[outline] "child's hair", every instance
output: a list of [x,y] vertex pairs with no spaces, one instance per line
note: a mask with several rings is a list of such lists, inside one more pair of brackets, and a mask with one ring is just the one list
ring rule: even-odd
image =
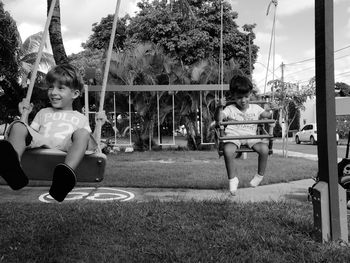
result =
[[251,83],[250,79],[244,76],[240,75],[237,75],[233,76],[230,82],[230,93],[233,94],[245,94],[249,92],[252,92],[253,88],[252,81]]
[[82,91],[83,85],[84,84],[81,76],[77,69],[73,66],[69,64],[62,64],[54,67],[47,73],[46,77],[46,81],[48,85],[55,83],[56,81],[74,90],[77,90]]

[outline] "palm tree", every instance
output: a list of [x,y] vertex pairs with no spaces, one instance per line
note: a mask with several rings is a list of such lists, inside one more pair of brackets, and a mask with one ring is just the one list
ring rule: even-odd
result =
[[[197,150],[200,143],[200,133],[201,133],[198,120],[198,114],[201,114],[203,123],[202,124],[202,134],[204,142],[211,142],[214,138],[214,132],[211,126],[214,120],[215,102],[215,91],[202,91],[202,105],[200,105],[200,99],[198,91],[182,91],[177,94],[176,106],[181,118],[181,122],[185,125],[187,132],[189,147]],[[173,72],[177,77],[175,82],[172,84],[217,84],[219,77],[219,66],[217,62],[214,58],[210,58],[198,62],[189,67],[182,67],[182,71],[180,70]],[[224,63],[224,83],[228,83],[237,69],[237,64],[232,60]],[[182,74],[180,77],[177,72]],[[202,108],[202,112],[200,112],[200,108]]]
[[[134,47],[114,55],[111,61],[110,72],[110,83],[129,85],[143,85],[170,84],[172,68],[176,61],[165,55],[163,49],[152,43],[138,43]],[[152,141],[155,122],[157,118],[157,92],[134,92],[132,95],[132,103],[135,111],[140,115],[143,120],[143,127],[142,134],[140,134],[139,143],[144,144],[142,147],[146,146],[149,137]],[[162,97],[168,92],[160,92],[159,94],[161,111],[160,112],[160,125],[164,121],[167,115],[171,113],[172,107],[167,104],[167,99]]]
[[[57,65],[68,63],[68,58],[66,54],[63,42],[61,31],[60,10],[60,1],[56,0],[56,4],[55,5],[54,10],[49,28],[49,34],[54,58]],[[52,0],[47,0],[47,12],[48,14],[51,4]]]
[[[40,44],[43,32],[39,32],[32,35],[27,38],[21,46],[19,53],[19,61],[20,69],[19,80],[22,87],[26,87],[28,78],[36,59]],[[38,71],[39,74],[39,78],[46,74],[51,67],[55,65],[55,62],[52,54],[43,51]],[[47,45],[44,46],[47,48]]]

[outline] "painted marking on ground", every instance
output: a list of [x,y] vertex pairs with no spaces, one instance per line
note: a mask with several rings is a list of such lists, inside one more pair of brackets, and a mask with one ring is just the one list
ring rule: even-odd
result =
[[[123,190],[115,188],[105,187],[83,187],[79,188],[74,188],[67,196],[63,202],[70,201],[85,200],[94,201],[98,201],[102,202],[107,201],[120,201],[122,202],[132,200],[135,196],[134,194],[128,191]],[[43,194],[38,197],[39,201],[46,203],[55,203],[56,201],[52,198],[48,192]]]

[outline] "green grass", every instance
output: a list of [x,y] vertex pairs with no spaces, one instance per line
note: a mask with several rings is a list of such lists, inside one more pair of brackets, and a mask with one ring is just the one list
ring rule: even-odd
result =
[[[172,151],[167,150],[163,151],[140,152],[111,154],[106,157],[108,157],[104,180],[98,184],[80,183],[76,186],[100,186],[129,187],[152,188],[183,188],[206,189],[225,189],[228,187],[226,170],[223,158],[218,158],[217,151]],[[316,175],[317,171],[317,162],[301,158],[284,158],[276,154],[269,157],[265,178],[262,182],[262,185],[293,181],[297,180],[310,178]],[[249,182],[253,176],[257,171],[257,154],[253,153],[248,153],[248,160],[236,159],[235,172],[240,180],[240,187],[249,187]],[[31,181],[30,185],[34,186],[43,185],[48,186],[52,183],[48,181]],[[5,183],[0,177],[0,185]]]
[[[108,162],[104,181],[98,185],[105,186],[134,187],[185,188],[208,189],[227,189],[227,177],[226,170],[223,158],[218,158],[217,152],[213,151],[162,151],[160,152],[141,152],[112,154],[108,156]],[[284,158],[278,155],[274,155],[269,158],[265,179],[261,184],[269,184],[283,182],[287,182],[300,179],[310,178],[316,174],[317,170],[317,162],[299,158]],[[240,159],[236,159],[236,173],[240,179],[240,187],[248,187],[248,183],[257,170],[257,154],[252,153],[248,155],[248,159],[244,160]]]
[[105,203],[35,204],[0,203],[0,262],[200,262],[350,262],[350,251],[348,247],[342,247],[335,243],[321,244],[314,241],[311,236],[312,230],[312,205],[308,203],[269,202],[241,204],[226,202],[164,202],[155,201],[147,203]]

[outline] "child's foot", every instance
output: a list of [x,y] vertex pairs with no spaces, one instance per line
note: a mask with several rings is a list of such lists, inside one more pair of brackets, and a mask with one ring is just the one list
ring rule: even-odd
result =
[[11,143],[5,140],[0,140],[0,159],[1,163],[0,168],[0,176],[2,176],[9,186],[14,190],[18,190],[24,187],[28,184],[28,179],[21,167],[17,152],[16,152]]
[[263,179],[263,176],[259,175],[260,174],[256,174],[250,182],[250,186],[252,187],[256,187],[260,184]]
[[63,163],[56,165],[54,172],[52,182],[52,184],[49,192],[52,197],[59,202],[62,202],[68,194],[74,187],[76,183],[76,176],[74,170],[67,165]]
[[239,181],[237,177],[232,178],[234,179],[229,179],[229,190],[232,196],[233,195],[234,197],[234,194],[235,196],[238,188]]

